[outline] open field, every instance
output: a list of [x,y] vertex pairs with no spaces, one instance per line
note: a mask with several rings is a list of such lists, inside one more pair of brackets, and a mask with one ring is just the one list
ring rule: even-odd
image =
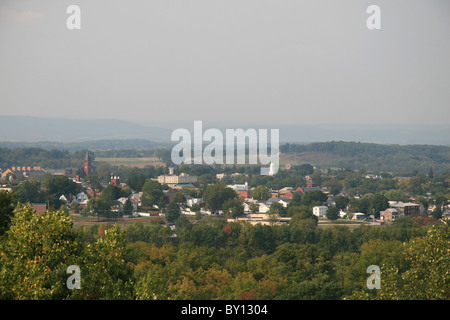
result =
[[97,217],[89,216],[85,217],[80,214],[71,213],[70,216],[74,223],[74,228],[81,228],[85,226],[90,226],[98,224],[117,224],[122,227],[128,225],[135,223],[141,223],[144,225],[148,225],[157,224],[165,218],[163,217],[154,216],[150,217],[128,218],[108,219],[100,218],[99,222]]
[[316,165],[342,159],[339,155],[317,152],[304,152],[300,153],[280,153],[280,165],[284,166],[284,165],[288,164],[295,165],[299,165],[307,163],[309,164]]
[[146,157],[148,158],[96,158],[94,162],[95,164],[106,163],[107,163],[113,166],[123,166],[132,167],[143,168],[146,166],[165,166],[164,162],[158,159],[160,158],[150,157]]
[[373,223],[366,221],[356,221],[342,220],[338,220],[331,222],[331,221],[327,219],[328,220],[319,220],[318,225],[316,225],[320,228],[330,228],[334,226],[341,226],[351,228],[349,229],[357,228],[364,225],[365,226],[377,227],[381,225],[377,223]]

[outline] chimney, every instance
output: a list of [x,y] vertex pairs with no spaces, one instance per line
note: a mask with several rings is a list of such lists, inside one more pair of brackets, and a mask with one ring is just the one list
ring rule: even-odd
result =
[[12,167],[11,169],[12,171],[16,171],[16,167]]

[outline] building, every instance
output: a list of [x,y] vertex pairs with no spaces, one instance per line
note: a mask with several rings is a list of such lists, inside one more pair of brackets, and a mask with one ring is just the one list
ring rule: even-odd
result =
[[190,196],[186,196],[186,204],[188,207],[192,207],[194,204],[198,204],[199,206],[204,207],[205,204],[202,198],[195,198]]
[[389,208],[384,211],[380,211],[380,218],[384,221],[393,221],[402,216],[403,216],[403,213],[402,213],[398,210],[394,208]]
[[326,215],[328,207],[326,206],[317,206],[313,207],[313,214],[318,217],[322,217]]
[[389,201],[390,207],[391,208],[397,209],[399,213],[405,215],[405,216],[414,215],[419,215],[420,213],[420,204],[412,203],[397,202],[393,201]]
[[291,201],[291,199],[287,198],[269,198],[265,203],[269,209],[272,204],[273,203],[277,203],[281,204],[285,209],[287,206]]
[[252,214],[246,214],[245,216],[232,219],[227,219],[228,222],[246,222],[251,224],[252,225],[260,224],[263,225],[276,225],[289,224],[289,222],[291,218],[289,217],[282,217],[278,216],[274,217],[264,213],[256,213]]
[[86,176],[87,176],[93,173],[92,160],[91,155],[90,157],[89,152],[87,152],[85,157],[84,164],[84,172]]
[[11,180],[12,180],[18,176],[21,175],[25,177],[29,177],[32,174],[38,174],[38,175],[47,173],[47,171],[38,166],[14,166],[10,169],[7,169],[7,170],[3,172],[1,178],[6,181]]
[[363,220],[367,217],[366,216],[365,214],[360,212],[355,212],[357,213],[353,213],[352,216],[352,220]]
[[305,192],[314,191],[322,191],[320,187],[317,187],[313,181],[311,180],[310,179],[307,183],[306,187],[300,188],[299,188],[295,191],[301,192],[299,193],[304,194]]
[[34,208],[36,214],[38,214],[45,213],[47,210],[47,204],[43,203],[32,203],[34,204],[29,205]]
[[110,185],[113,186],[121,187],[120,186],[120,177],[118,176],[112,176],[111,179]]
[[12,190],[12,187],[3,185],[1,186],[0,187],[0,193],[1,191],[12,192],[13,188]]
[[232,189],[240,196],[246,198],[250,198],[251,196],[251,191],[249,187],[247,182],[243,183],[245,184],[240,184],[228,185],[227,187],[231,188]]
[[181,175],[164,175],[158,176],[157,181],[161,184],[166,184],[170,186],[174,186],[180,184],[187,184],[196,183],[198,178],[197,176],[189,176],[191,175],[184,173],[179,174]]

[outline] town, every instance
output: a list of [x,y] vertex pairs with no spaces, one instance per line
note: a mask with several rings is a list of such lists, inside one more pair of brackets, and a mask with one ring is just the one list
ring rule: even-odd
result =
[[[444,273],[432,271],[448,264],[448,194],[450,179],[445,163],[420,171],[369,170],[324,166],[315,159],[324,159],[328,147],[338,153],[340,148],[357,160],[359,156],[352,148],[359,148],[371,167],[370,150],[379,156],[381,147],[331,142],[316,146],[323,153],[294,153],[313,146],[281,145],[281,166],[276,174],[260,175],[260,165],[173,164],[170,158],[170,150],[135,151],[131,150],[70,152],[38,149],[1,149],[0,223],[0,299],[76,299],[201,300],[222,299],[226,300],[381,299],[401,299],[409,295],[437,299],[448,299]],[[366,287],[367,269],[370,265],[382,269],[381,287]],[[67,270],[76,266],[78,286],[66,286]],[[399,273],[391,268],[398,268],[414,287],[404,286]],[[427,272],[428,278],[415,278],[415,272]],[[395,153],[391,146],[385,160],[393,165],[388,156]],[[298,161],[299,157],[309,158],[312,162]],[[118,158],[112,157],[117,155],[142,156]],[[33,270],[34,277],[28,277],[26,270]],[[98,291],[99,284],[110,289]],[[383,164],[378,157],[375,164]],[[422,147],[414,151],[419,154]]]
[[[1,189],[17,193],[21,202],[30,204],[38,213],[51,209],[62,209],[76,215],[95,216],[99,219],[117,218],[134,218],[156,216],[166,216],[169,223],[173,223],[181,214],[195,220],[202,216],[214,216],[227,218],[229,222],[247,222],[253,224],[288,224],[295,214],[303,211],[307,212],[321,224],[329,224],[338,220],[373,225],[377,225],[389,223],[403,216],[434,217],[438,219],[448,217],[447,199],[442,194],[432,198],[431,193],[419,194],[408,193],[409,189],[401,186],[408,186],[409,179],[404,177],[387,177],[383,178],[383,174],[362,173],[358,178],[362,184],[377,182],[388,184],[383,192],[373,193],[360,193],[344,188],[346,181],[341,179],[349,175],[356,176],[353,172],[325,172],[315,169],[312,165],[304,164],[296,168],[288,164],[283,169],[284,173],[294,173],[288,184],[276,188],[268,184],[257,184],[259,174],[240,172],[219,173],[209,165],[194,167],[194,171],[208,170],[212,172],[199,175],[186,173],[188,165],[168,166],[160,171],[166,173],[151,177],[141,177],[141,184],[137,187],[131,182],[131,185],[112,172],[109,180],[99,181],[91,156],[87,151],[82,168],[69,168],[62,170],[47,170],[37,166],[13,166],[1,172]],[[44,188],[51,189],[50,195],[43,195]],[[133,181],[133,177],[127,177],[127,181]],[[316,184],[317,180],[321,181],[321,185]],[[46,188],[43,184],[52,186]]]

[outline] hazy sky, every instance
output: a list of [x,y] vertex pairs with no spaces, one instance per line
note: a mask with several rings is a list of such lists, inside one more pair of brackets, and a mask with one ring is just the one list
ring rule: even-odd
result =
[[[65,118],[112,118],[160,124],[171,120],[215,120],[264,124],[371,123],[423,123],[450,124],[450,0],[307,0],[131,0],[47,1],[1,0],[0,5],[0,115],[22,115]],[[71,3],[81,7],[81,30],[68,30],[66,9]],[[366,9],[372,3],[381,7],[381,30],[368,30]]]

